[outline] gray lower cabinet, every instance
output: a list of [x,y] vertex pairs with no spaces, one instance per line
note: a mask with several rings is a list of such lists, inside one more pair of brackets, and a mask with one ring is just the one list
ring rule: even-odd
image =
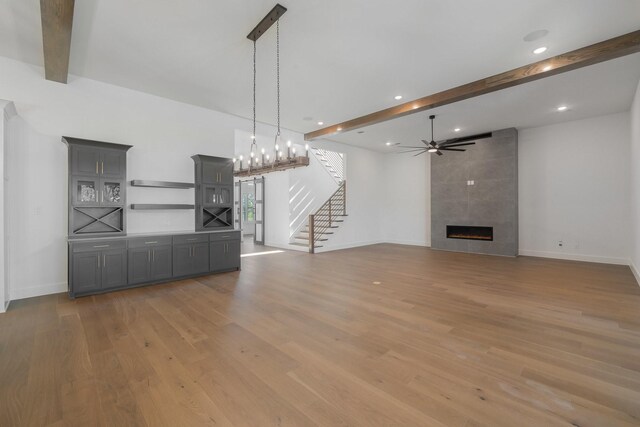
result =
[[201,274],[209,272],[209,238],[208,234],[202,234],[197,236],[191,235],[174,236],[173,245],[173,277],[180,277]]
[[162,237],[154,239],[133,239],[129,241],[128,258],[128,281],[130,285],[165,280],[173,277],[172,270],[172,252],[171,237]]
[[174,278],[187,278],[210,273],[240,269],[240,233],[235,231],[211,233],[198,233],[170,236],[139,237],[108,239],[74,240],[69,242],[69,293],[71,297],[87,295],[170,280]]
[[70,248],[70,262],[71,260],[69,283],[70,292],[73,296],[83,294],[100,292],[106,290],[127,286],[127,274],[126,241],[110,243],[84,243],[72,244]]
[[210,272],[226,271],[240,268],[240,240],[233,240],[231,241],[215,241],[210,243]]

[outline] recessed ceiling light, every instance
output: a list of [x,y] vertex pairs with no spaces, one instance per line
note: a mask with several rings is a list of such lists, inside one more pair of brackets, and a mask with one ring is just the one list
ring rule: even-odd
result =
[[325,123],[322,121],[318,121],[317,124],[321,126],[322,125]]
[[385,143],[387,146],[391,146],[393,143],[389,141]]
[[456,128],[455,127],[454,132],[460,132],[461,130],[461,128]]
[[543,46],[544,47],[540,47],[534,50],[533,51],[534,54],[539,54],[544,53],[547,49],[547,47]]
[[561,106],[557,107],[557,111],[564,111],[568,109],[568,107],[563,105],[564,106]]
[[401,95],[397,95],[393,98],[396,100],[400,100],[404,97]]
[[337,130],[338,131],[342,131],[342,127],[338,127]]
[[550,71],[552,67],[550,66],[552,65],[548,65],[544,67],[543,70],[545,72]]

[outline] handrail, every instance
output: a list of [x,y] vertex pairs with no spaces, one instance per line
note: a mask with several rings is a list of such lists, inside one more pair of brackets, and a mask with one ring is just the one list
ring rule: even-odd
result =
[[[346,216],[346,181],[342,181],[339,187],[319,209],[313,214],[309,214],[309,253],[315,253],[315,244],[332,225],[336,216]],[[337,212],[342,212],[337,214],[335,208],[338,208]],[[336,205],[334,208],[334,202]]]

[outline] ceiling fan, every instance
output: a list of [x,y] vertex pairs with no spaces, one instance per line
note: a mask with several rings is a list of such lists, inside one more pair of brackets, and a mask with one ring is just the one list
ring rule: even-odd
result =
[[442,151],[458,151],[462,152],[467,150],[456,147],[460,147],[475,144],[475,142],[468,142],[483,138],[490,137],[492,133],[451,139],[442,141],[436,142],[433,135],[434,129],[434,123],[435,115],[430,115],[429,118],[431,121],[431,141],[421,140],[426,146],[403,146],[401,145],[398,147],[410,149],[399,153],[405,153],[418,152],[413,157],[426,153],[424,152],[435,153],[440,156],[443,154]]

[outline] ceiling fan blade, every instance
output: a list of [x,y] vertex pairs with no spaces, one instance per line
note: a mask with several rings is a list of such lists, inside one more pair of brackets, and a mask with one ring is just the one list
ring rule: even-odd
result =
[[421,146],[409,146],[399,145],[396,147],[405,148],[410,148],[421,149],[425,149],[425,147]]
[[412,156],[415,157],[419,155],[423,154],[427,152],[427,150],[423,150],[423,151],[418,153]]
[[442,152],[438,150],[436,153],[438,156],[442,156],[444,154]]
[[471,145],[475,145],[477,143],[473,142],[468,142],[464,143],[454,143],[442,145],[439,146],[441,147],[455,147]]
[[412,153],[419,151],[427,151],[424,149],[417,149],[415,150],[410,150],[398,152],[395,153],[399,154]]
[[429,146],[429,142],[428,142],[425,140],[421,140],[422,143],[428,146]]
[[438,145],[440,146],[454,143],[475,141],[492,137],[492,133],[488,131],[488,133],[479,134],[462,137],[455,138],[437,142]]
[[463,152],[467,150],[463,149],[449,148],[444,147],[440,147],[439,150],[448,151],[456,151]]

